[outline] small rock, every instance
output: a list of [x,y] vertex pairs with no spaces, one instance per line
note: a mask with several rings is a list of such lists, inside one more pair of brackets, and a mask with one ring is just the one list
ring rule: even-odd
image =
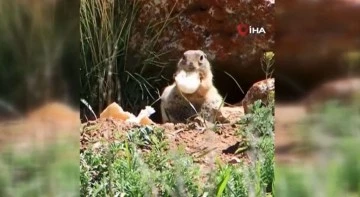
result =
[[231,158],[231,159],[228,163],[232,164],[236,164],[241,162],[241,160],[239,158],[235,157]]
[[250,105],[251,105],[256,101],[260,99],[263,103],[267,104],[268,102],[269,94],[274,91],[275,91],[275,80],[274,78],[270,78],[254,83],[253,85],[248,91],[243,100],[242,103],[244,110],[245,114],[249,113],[250,109]]
[[93,150],[97,150],[101,147],[101,143],[99,142],[95,142],[97,143],[93,144],[92,148]]
[[165,123],[162,125],[164,129],[166,129],[170,130],[174,129],[175,126],[174,123],[166,122],[168,123]]

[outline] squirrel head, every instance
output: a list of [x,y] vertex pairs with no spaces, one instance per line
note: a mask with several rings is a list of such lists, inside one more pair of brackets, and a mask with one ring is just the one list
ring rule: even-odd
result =
[[183,70],[187,72],[192,72],[197,71],[202,74],[205,75],[207,75],[210,71],[211,73],[211,67],[206,55],[203,51],[199,50],[189,50],[184,52],[183,56],[179,61],[177,67],[178,70]]

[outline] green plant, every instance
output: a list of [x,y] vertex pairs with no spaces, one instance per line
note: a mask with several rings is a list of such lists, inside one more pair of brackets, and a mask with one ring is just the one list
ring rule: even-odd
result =
[[103,144],[96,149],[88,149],[80,154],[81,162],[80,166],[81,170],[81,190],[83,196],[94,195],[118,195],[125,194],[129,196],[141,196],[152,193],[157,196],[197,196],[201,193],[201,189],[199,185],[199,168],[193,163],[192,159],[181,151],[175,152],[168,152],[168,145],[165,140],[162,129],[154,127],[139,127],[127,132],[128,138],[125,139],[118,136],[114,142],[100,142]]
[[[163,133],[163,130],[156,127],[144,127],[134,128],[126,132],[127,139],[120,135],[116,136],[111,142],[104,141],[100,141],[101,145],[94,148],[89,147],[84,151],[80,153],[81,191],[81,196],[98,196],[109,195],[142,196],[149,194],[156,196],[222,196],[234,197],[249,196],[250,192],[255,192],[256,196],[262,196],[272,194],[266,188],[272,175],[270,164],[266,158],[274,158],[269,155],[260,160],[253,165],[243,163],[236,165],[224,165],[219,162],[216,168],[209,174],[203,174],[200,170],[200,165],[194,162],[192,157],[185,152],[181,147],[177,149],[169,151],[169,146]],[[260,143],[257,149],[267,151],[269,140]]]
[[274,68],[273,68],[275,61],[274,56],[276,55],[273,52],[269,51],[270,52],[265,52],[261,58],[260,59],[261,67],[263,71],[265,74],[265,78],[267,79],[272,77],[274,72]]
[[257,100],[252,106],[251,113],[246,114],[244,118],[240,120],[240,124],[244,124],[244,129],[246,133],[251,133],[256,134],[260,136],[273,136],[274,134],[274,117],[272,114],[274,105],[269,105],[268,107],[264,107],[262,106],[262,102],[261,100]]
[[[275,149],[274,142],[274,118],[275,96],[275,91],[270,91],[267,96],[267,102],[265,103],[260,99],[255,101],[250,107],[250,112],[248,113],[238,122],[241,126],[238,133],[245,138],[243,145],[236,152],[242,152],[246,150],[253,162],[248,168],[248,175],[252,177],[250,180],[255,180],[249,191],[253,193],[256,196],[273,195],[274,190],[273,188],[275,183],[274,166]],[[270,78],[273,73],[274,53],[270,52],[266,52],[261,59],[261,66],[265,74],[266,79]]]
[[245,167],[246,166],[241,166],[235,167],[227,165],[223,166],[219,164],[216,174],[215,173],[217,186],[216,189],[216,196],[248,196],[248,189],[246,184],[247,182],[251,184],[255,182],[255,180],[247,179],[246,179],[244,171]]
[[[81,58],[82,62],[80,69],[81,97],[85,99],[93,106],[98,106],[97,110],[101,111],[104,106],[116,101],[124,108],[133,112],[137,112],[145,105],[149,104],[158,98],[158,94],[157,85],[163,81],[162,72],[164,67],[168,62],[162,61],[162,57],[166,52],[157,50],[157,42],[166,26],[174,19],[170,17],[172,9],[163,21],[152,21],[144,27],[140,27],[137,21],[141,6],[140,1],[123,1],[119,0],[109,1],[96,0],[92,1],[86,0],[81,0],[80,17],[81,49]],[[144,39],[142,41],[138,40],[140,38]],[[134,39],[138,42],[133,43]]]
[[226,168],[226,169],[224,173],[225,174],[221,174],[221,180],[219,184],[218,183],[218,187],[216,195],[218,197],[222,196],[227,185],[231,175],[230,176],[231,170],[230,168]]
[[252,164],[252,169],[257,169],[257,170],[254,176],[260,180],[259,184],[256,188],[256,194],[262,196],[259,194],[266,191],[267,192],[272,193],[274,184],[274,159],[275,155],[274,136],[274,114],[273,116],[274,101],[273,97],[269,96],[270,100],[268,105],[262,105],[261,100],[257,100],[251,107],[251,113],[245,115],[245,117],[239,122],[242,126],[239,133],[245,137],[247,142],[248,152],[255,163],[256,164]]

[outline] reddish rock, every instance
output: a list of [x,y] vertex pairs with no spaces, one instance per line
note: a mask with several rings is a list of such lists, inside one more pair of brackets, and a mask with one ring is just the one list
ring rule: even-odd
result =
[[[213,60],[223,62],[227,62],[234,58],[237,62],[241,62],[250,57],[254,58],[263,50],[270,49],[273,43],[273,39],[274,5],[264,0],[248,1],[228,0],[224,1],[214,0],[206,0],[190,1],[182,0],[178,1],[172,0],[165,1],[161,0],[154,0],[148,1],[142,0],[142,10],[139,17],[139,24],[150,24],[154,19],[163,20],[169,15],[172,17],[177,16],[166,28],[158,45],[168,49],[175,50],[176,58],[185,50],[194,49],[202,49],[209,53]],[[268,34],[263,35],[243,37],[239,36],[236,27],[239,23],[246,23],[255,26],[264,26]],[[237,64],[232,66],[241,67],[241,65]],[[249,48],[254,49],[250,51]]]
[[263,100],[261,101],[267,105],[270,92],[274,92],[275,90],[275,80],[274,78],[270,78],[255,83],[249,90],[246,95],[242,102],[245,114],[250,112],[250,105],[252,105],[255,101],[259,100]]

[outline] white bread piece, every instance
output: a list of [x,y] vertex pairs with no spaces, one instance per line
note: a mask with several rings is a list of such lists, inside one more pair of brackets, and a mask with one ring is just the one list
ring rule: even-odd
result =
[[192,94],[196,92],[200,85],[200,78],[199,73],[195,72],[190,72],[188,73],[182,70],[182,71],[179,72],[175,78],[175,80],[176,84],[180,91],[186,94]]

